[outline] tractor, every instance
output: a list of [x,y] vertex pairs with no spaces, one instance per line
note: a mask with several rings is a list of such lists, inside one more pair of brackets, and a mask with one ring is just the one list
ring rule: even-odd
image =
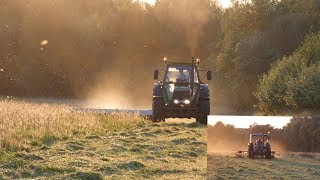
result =
[[[168,58],[164,58],[164,62],[165,66],[164,69],[158,69],[154,70],[154,79],[158,80],[160,74],[162,79],[154,84],[153,92],[152,111],[153,109],[152,117],[152,121],[156,122],[165,121],[165,118],[189,118],[187,119],[195,118],[197,122],[203,124],[207,124],[207,117],[210,113],[210,98],[208,84],[203,83],[202,80],[206,75],[208,81],[212,79],[211,71],[203,70],[199,70],[200,59],[196,59],[196,63],[192,57],[192,63],[188,63],[168,62]],[[200,72],[206,72],[201,79],[200,77]]]
[[250,134],[250,140],[248,144],[248,156],[250,159],[254,159],[256,157],[260,157],[268,159],[274,158],[274,156],[275,152],[271,150],[270,138],[268,134],[258,133],[254,134]]

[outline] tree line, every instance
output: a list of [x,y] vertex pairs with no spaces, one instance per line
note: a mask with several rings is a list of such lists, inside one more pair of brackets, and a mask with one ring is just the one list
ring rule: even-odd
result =
[[[75,2],[60,0],[50,2],[39,0],[24,1],[12,0],[0,5],[0,85],[0,94],[12,96],[77,97],[82,99],[89,92],[103,83],[106,90],[113,89],[130,90],[130,95],[140,103],[150,103],[150,98],[145,95],[148,91],[151,98],[152,81],[152,71],[154,67],[161,65],[161,59],[166,56],[173,60],[191,61],[192,56],[202,59],[202,67],[214,71],[214,81],[210,85],[214,113],[223,114],[241,114],[259,112],[266,114],[276,114],[307,111],[316,112],[319,107],[317,91],[319,84],[317,72],[312,77],[308,76],[318,69],[317,65],[319,48],[319,39],[317,33],[320,29],[320,2],[316,0],[234,0],[231,7],[224,9],[215,0],[159,0],[153,5],[131,0],[96,0],[92,1],[80,0]],[[300,63],[305,63],[305,68],[292,70]],[[293,83],[297,81],[302,82],[297,85]],[[291,73],[283,73],[284,69]]]

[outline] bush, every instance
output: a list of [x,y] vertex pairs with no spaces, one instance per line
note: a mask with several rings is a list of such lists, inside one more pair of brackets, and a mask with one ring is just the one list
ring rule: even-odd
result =
[[305,41],[301,47],[290,56],[277,61],[271,67],[270,71],[266,74],[264,74],[260,80],[256,94],[258,101],[257,107],[265,114],[272,114],[288,112],[300,112],[305,111],[314,112],[319,109],[320,105],[320,31],[316,34],[312,34],[307,36]]

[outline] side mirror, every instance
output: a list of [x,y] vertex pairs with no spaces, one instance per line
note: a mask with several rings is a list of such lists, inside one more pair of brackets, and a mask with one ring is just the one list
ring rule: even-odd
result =
[[154,70],[154,80],[156,80],[160,77],[158,77],[159,75],[159,71],[158,70]]
[[207,73],[207,80],[212,80],[212,73],[213,72],[209,71]]

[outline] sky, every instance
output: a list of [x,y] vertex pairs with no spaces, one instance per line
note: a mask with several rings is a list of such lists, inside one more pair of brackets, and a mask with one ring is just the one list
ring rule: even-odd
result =
[[[231,5],[231,1],[229,0],[218,0],[222,7],[225,8],[229,7]],[[139,0],[142,1],[146,2],[150,4],[154,4],[156,0]]]
[[269,124],[274,127],[277,128],[282,128],[287,124],[289,123],[292,118],[293,117],[287,116],[215,116],[211,115],[213,116],[209,116],[208,120],[208,124],[210,125],[214,125],[218,122],[220,121],[224,124],[228,124],[233,125],[237,128],[249,128],[250,126],[251,125],[255,123],[259,125],[264,125]]

